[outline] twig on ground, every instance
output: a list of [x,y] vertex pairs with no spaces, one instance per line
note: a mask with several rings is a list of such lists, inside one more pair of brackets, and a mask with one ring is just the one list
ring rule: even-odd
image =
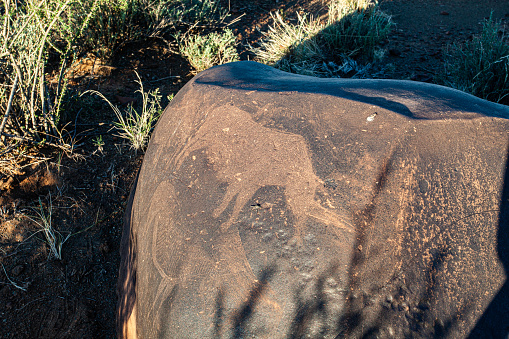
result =
[[[11,285],[18,289],[23,290],[21,291],[25,291],[27,290],[26,287],[24,287],[20,286],[10,279],[7,273],[3,264],[4,263],[0,263],[2,266],[4,272],[8,281],[9,281]],[[27,283],[23,283],[23,285],[27,286]]]

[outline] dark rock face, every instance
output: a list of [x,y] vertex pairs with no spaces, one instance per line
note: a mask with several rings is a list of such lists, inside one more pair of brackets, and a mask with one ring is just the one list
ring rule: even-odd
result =
[[119,334],[144,338],[212,338],[389,337],[427,337],[505,336],[509,331],[508,250],[509,184],[506,172],[509,134],[509,109],[448,88],[408,81],[320,79],[288,74],[253,62],[241,62],[215,67],[199,74],[179,92],[162,116],[153,135],[126,212],[119,286]]

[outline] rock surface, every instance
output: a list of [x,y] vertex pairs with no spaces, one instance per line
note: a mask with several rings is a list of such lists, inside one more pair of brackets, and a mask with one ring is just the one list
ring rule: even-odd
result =
[[119,331],[125,336],[178,338],[233,337],[278,338],[360,336],[398,337],[463,337],[491,333],[495,338],[509,333],[508,249],[509,187],[507,168],[509,109],[445,87],[408,81],[323,79],[288,74],[254,62],[240,62],[212,68],[199,74],[180,91],[160,119],[149,146],[126,212],[119,286]]

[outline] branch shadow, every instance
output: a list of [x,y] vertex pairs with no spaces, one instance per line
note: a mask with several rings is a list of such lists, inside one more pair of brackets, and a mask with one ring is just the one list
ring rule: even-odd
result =
[[498,292],[485,311],[470,334],[469,338],[509,338],[509,142],[505,169],[498,221],[497,248],[498,256],[503,265],[505,272],[506,280],[503,286]]
[[[309,337],[313,327],[314,337],[329,337],[344,338],[355,337],[370,338],[394,336],[394,327],[403,323],[393,324],[394,315],[401,311],[402,306],[385,302],[376,315],[371,315],[369,321],[365,316],[365,309],[374,302],[363,292],[360,283],[366,279],[375,280],[379,277],[363,273],[362,267],[369,258],[361,251],[354,251],[348,268],[342,268],[338,263],[332,263],[329,269],[315,279],[314,298],[310,300],[303,297],[302,289],[298,288],[292,291],[294,310],[285,338],[293,339]],[[425,278],[424,288],[416,293],[413,299],[419,301],[416,306],[405,311],[405,329],[397,328],[399,334],[409,337],[418,336],[438,338],[450,337],[455,327],[461,326],[460,319],[464,316],[473,312],[473,306],[467,302],[461,308],[450,312],[447,318],[437,319],[429,301],[436,297],[435,286],[440,285],[439,276],[447,267],[447,260],[452,253],[447,241],[430,250],[431,257],[423,274]],[[509,333],[509,290],[507,280],[478,321],[468,337],[472,338],[506,338]],[[270,284],[270,280],[277,270],[277,266],[273,265],[264,269],[260,275],[259,283],[252,289],[246,302],[235,314],[232,338],[241,338],[257,336],[247,330],[253,310],[264,292]],[[366,228],[370,228],[375,217],[376,198],[383,190],[391,169],[390,160],[381,166],[371,202],[362,210],[358,211],[354,218],[356,233],[354,248],[366,247],[368,241]],[[503,264],[507,276],[509,270],[508,253],[509,235],[509,170],[506,165],[503,186],[502,200],[500,206],[498,236],[498,255]],[[332,316],[328,312],[329,307],[325,284],[328,278],[335,276],[340,269],[346,269],[348,273],[347,291],[345,295],[346,303],[340,316],[331,323],[326,321]],[[224,298],[223,292],[218,292],[217,299],[216,320],[224,317],[222,302]],[[409,260],[407,271],[419,269],[415,261]],[[216,338],[220,338],[221,328],[224,322],[216,322]],[[400,288],[399,295],[404,296],[409,292]],[[317,318],[321,328],[316,330]],[[509,165],[509,157],[505,163]]]

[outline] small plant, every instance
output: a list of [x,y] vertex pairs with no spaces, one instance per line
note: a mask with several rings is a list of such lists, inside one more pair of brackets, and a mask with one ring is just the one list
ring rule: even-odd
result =
[[387,37],[392,25],[391,18],[379,10],[376,1],[368,0],[335,0],[329,5],[328,18],[325,23],[308,15],[298,15],[297,24],[287,23],[279,13],[273,14],[274,25],[270,27],[265,39],[259,48],[252,49],[259,61],[283,70],[296,73],[323,77],[352,76],[352,75],[343,71],[351,68],[344,64],[361,63],[366,63],[366,66],[359,66],[353,74],[364,77],[367,69],[371,68],[370,62],[378,62],[385,54],[377,47],[380,42]]
[[195,35],[196,36],[188,35],[180,41],[180,51],[182,55],[186,57],[197,73],[216,65],[218,65],[239,60],[239,58],[235,46],[235,37],[233,33],[230,29],[226,29],[223,33],[212,32],[205,36]]
[[482,31],[479,36],[474,36],[472,40],[461,45],[455,44],[449,47],[445,56],[444,70],[436,79],[437,82],[472,94],[485,99],[496,102],[508,102],[509,88],[509,40],[502,34],[499,35],[501,28],[500,24],[493,21],[491,17],[484,22]]
[[52,206],[51,195],[49,199],[49,204],[46,212],[44,207],[40,198],[39,199],[39,206],[35,207],[34,210],[37,215],[34,217],[28,217],[41,228],[40,232],[44,234],[45,241],[49,247],[50,251],[50,256],[52,256],[59,260],[63,259],[62,258],[62,247],[65,242],[70,238],[70,234],[65,237],[57,230],[53,227],[52,222]]
[[144,90],[143,84],[137,72],[135,72],[138,79],[137,83],[141,86],[138,91],[142,96],[141,110],[137,110],[131,105],[128,106],[124,116],[118,108],[114,105],[99,92],[91,90],[87,91],[82,94],[91,93],[96,94],[109,104],[119,121],[114,123],[114,126],[119,132],[118,136],[128,140],[135,152],[143,150],[147,144],[151,132],[162,110],[160,104],[161,96],[158,89],[146,92]]
[[93,140],[93,144],[96,148],[97,146],[97,150],[102,153],[103,151],[103,147],[105,144],[105,142],[103,140],[102,135],[98,135],[100,136],[96,136]]

